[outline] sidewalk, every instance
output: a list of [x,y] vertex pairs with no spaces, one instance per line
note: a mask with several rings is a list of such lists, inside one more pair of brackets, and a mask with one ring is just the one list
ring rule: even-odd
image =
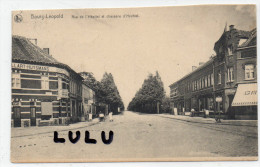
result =
[[97,117],[90,122],[80,122],[71,124],[67,126],[53,126],[29,127],[11,128],[11,138],[19,137],[23,137],[36,135],[52,133],[52,135],[54,131],[58,131],[59,132],[72,130],[76,129],[85,128],[96,124],[99,123],[99,119]]
[[216,123],[215,119],[213,118],[194,117],[193,117],[181,115],[176,115],[164,114],[160,114],[161,117],[169,118],[178,120],[183,121],[195,123],[212,124],[227,125],[238,126],[242,126],[257,127],[258,125],[258,121],[256,120],[225,120],[221,119],[221,123]]

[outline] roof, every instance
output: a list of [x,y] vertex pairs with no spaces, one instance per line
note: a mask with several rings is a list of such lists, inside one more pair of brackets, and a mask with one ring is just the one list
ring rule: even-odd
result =
[[31,63],[36,64],[47,65],[52,66],[56,66],[62,68],[64,68],[70,72],[71,72],[76,76],[83,80],[83,78],[67,65],[59,62],[54,58],[50,55],[46,53],[39,47],[33,44],[30,40],[26,38],[21,36],[13,35],[12,38],[12,61],[15,62]]
[[38,62],[53,63],[59,63],[58,61],[51,56],[46,53],[39,47],[35,45],[31,42],[27,38],[19,36],[13,36],[12,39],[12,58],[15,59],[25,60]]
[[177,81],[170,85],[168,86],[170,87],[178,82],[179,82],[191,75],[200,70],[212,63],[215,57],[216,56],[213,57],[209,60],[203,64],[193,71],[187,74],[183,77]]
[[244,43],[239,46],[239,48],[246,47],[249,45],[252,40],[256,38],[257,33],[256,28],[250,31],[251,35]]

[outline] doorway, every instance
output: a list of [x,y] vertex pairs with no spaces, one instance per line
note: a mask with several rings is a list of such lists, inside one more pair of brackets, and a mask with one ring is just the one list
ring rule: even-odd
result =
[[18,106],[14,107],[13,107],[14,121],[14,127],[21,127],[21,109],[20,111],[21,107],[16,107]]
[[36,126],[36,107],[31,107],[30,110],[30,118],[31,126]]

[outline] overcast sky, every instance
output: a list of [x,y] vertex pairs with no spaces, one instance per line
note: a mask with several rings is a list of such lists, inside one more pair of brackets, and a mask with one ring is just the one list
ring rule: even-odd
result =
[[[115,9],[61,10],[54,11],[50,10],[44,11],[17,11],[12,14],[21,14],[24,20],[20,23],[13,22],[13,34],[38,39],[38,45],[42,48],[48,47],[52,56],[59,61],[68,65],[77,72],[86,71],[93,72],[97,80],[101,79],[105,71],[112,73],[120,94],[126,107],[149,73],[154,73],[157,69],[163,80],[166,93],[169,94],[169,85],[177,80],[191,71],[192,65],[197,65],[201,62],[207,61],[212,54],[215,54],[213,50],[214,44],[219,38],[223,32],[226,22],[228,26],[232,24],[238,29],[245,30],[251,30],[256,27],[256,14],[255,7],[242,5],[236,6],[232,5],[222,6],[213,5],[209,6],[197,6],[146,8]],[[101,16],[114,15],[123,15],[126,14],[136,14],[140,17],[126,18],[99,18],[93,19],[87,18],[79,19],[73,19],[72,15],[76,16],[95,15]],[[32,19],[31,14],[36,15],[63,14],[63,19]]]

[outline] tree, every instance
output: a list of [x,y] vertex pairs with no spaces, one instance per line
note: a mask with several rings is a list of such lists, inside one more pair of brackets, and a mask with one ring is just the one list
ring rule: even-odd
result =
[[163,98],[162,103],[162,112],[165,113],[170,113],[171,109],[170,102],[171,104],[171,100],[170,97],[167,96]]
[[102,103],[106,100],[104,98],[106,95],[104,89],[102,87],[100,82],[95,79],[97,78],[95,78],[93,73],[91,72],[81,72],[80,74],[84,79],[84,83],[89,87],[95,91],[96,95],[96,99],[97,103]]
[[113,112],[114,114],[118,114],[118,109],[119,107],[122,111],[124,108],[124,106],[120,95],[116,85],[113,78],[112,74],[110,73],[105,72],[102,79],[100,83],[101,87],[101,88],[104,92],[103,102],[109,105],[109,110]]
[[141,88],[139,89],[135,95],[135,96],[129,104],[128,107],[129,110],[140,112],[155,113],[159,111],[160,104],[162,104],[162,101],[165,96],[165,93],[163,83],[159,74],[157,70],[155,75],[149,74],[148,76],[144,81]]

